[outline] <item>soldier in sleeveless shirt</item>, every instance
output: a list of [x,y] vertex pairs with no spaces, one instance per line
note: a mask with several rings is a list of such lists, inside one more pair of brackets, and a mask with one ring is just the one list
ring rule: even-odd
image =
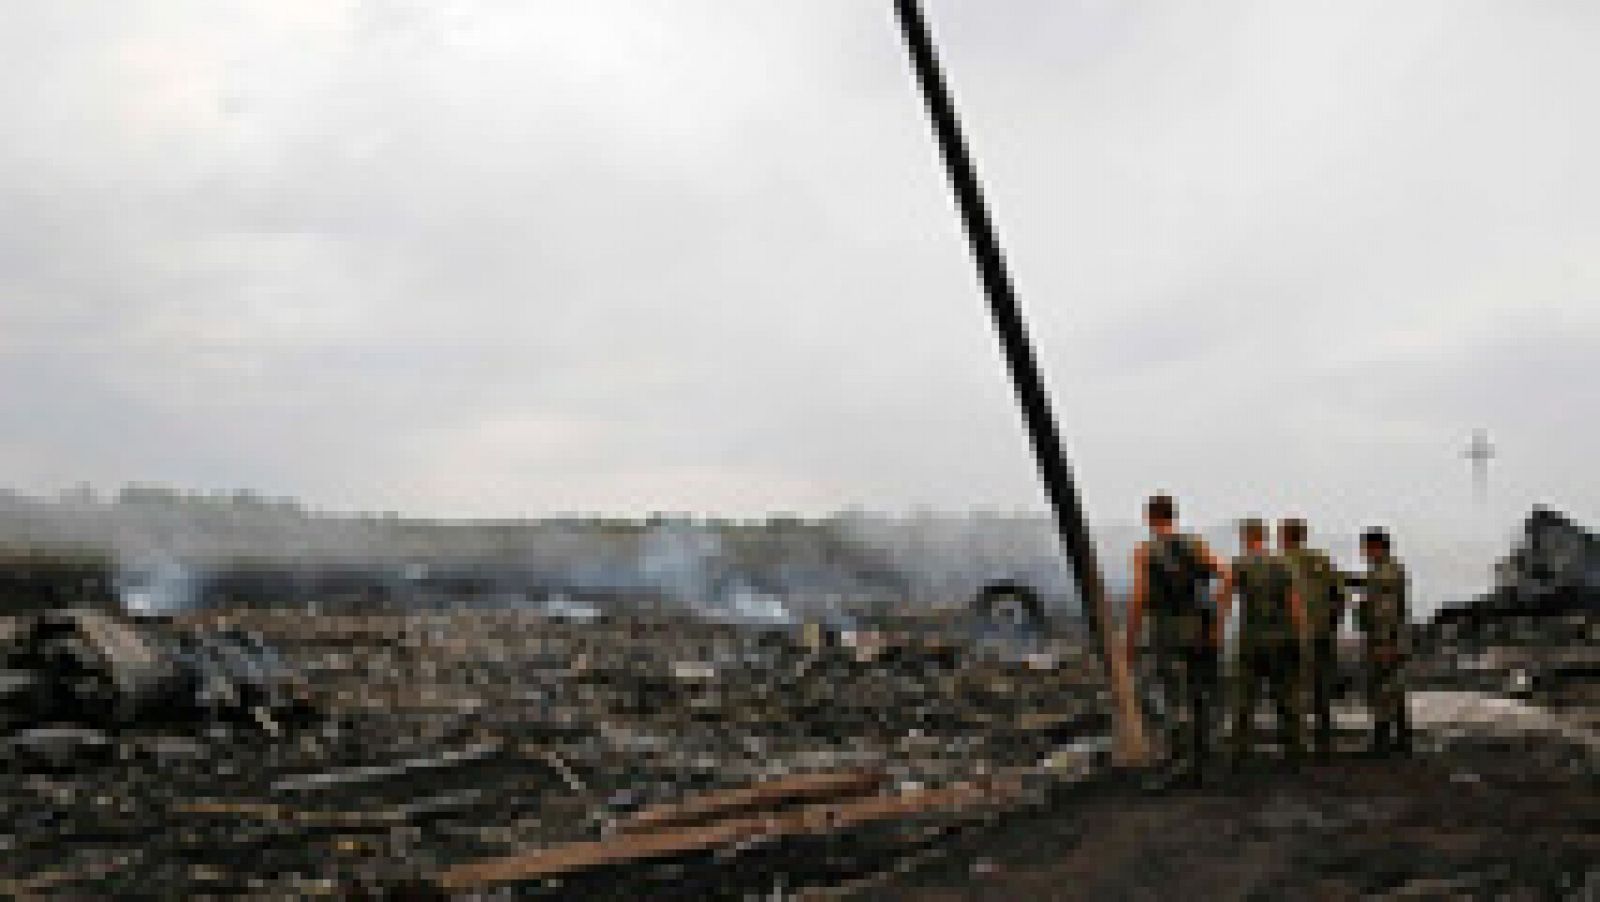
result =
[[1297,691],[1299,680],[1299,637],[1305,633],[1305,612],[1293,582],[1293,574],[1283,560],[1266,549],[1266,526],[1260,519],[1245,519],[1239,528],[1243,552],[1234,559],[1218,590],[1216,600],[1221,626],[1225,626],[1236,595],[1239,601],[1238,649],[1233,724],[1233,756],[1236,766],[1253,752],[1255,714],[1263,685],[1276,711],[1280,734],[1289,760],[1297,761],[1302,754],[1300,718]]
[[1144,513],[1151,537],[1135,549],[1132,568],[1134,583],[1129,605],[1126,638],[1129,665],[1134,662],[1147,612],[1150,623],[1150,644],[1161,695],[1169,763],[1175,772],[1186,770],[1196,776],[1208,756],[1213,702],[1217,694],[1218,672],[1215,619],[1205,586],[1222,571],[1222,564],[1200,537],[1177,532],[1177,504],[1167,495],[1156,495],[1148,500]]

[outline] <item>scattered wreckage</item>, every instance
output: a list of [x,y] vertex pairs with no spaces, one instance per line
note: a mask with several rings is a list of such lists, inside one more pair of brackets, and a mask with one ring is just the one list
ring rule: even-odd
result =
[[0,649],[0,715],[9,726],[69,723],[98,728],[120,728],[147,719],[186,718],[203,720],[250,719],[274,731],[282,719],[304,716],[313,704],[310,686],[259,634],[227,627],[192,629],[154,621],[138,621],[93,608],[72,608],[12,618]]
[[[307,615],[293,610],[226,610],[145,622],[78,610],[17,617],[10,626],[7,696],[38,699],[44,682],[64,706],[34,729],[14,730],[8,743],[19,761],[0,780],[0,893],[99,896],[138,894],[299,896],[342,892],[422,896],[500,892],[557,898],[733,898],[862,893],[1064,786],[1094,786],[1106,775],[1109,724],[1103,673],[1081,637],[1063,629],[1025,631],[1026,607],[999,593],[984,603],[922,616],[770,628],[664,613],[582,618],[538,608]],[[1484,619],[1482,648],[1438,629],[1420,670],[1438,674],[1417,703],[1464,730],[1501,710],[1461,691],[1474,678],[1466,654],[1510,661],[1504,620]],[[1529,614],[1542,643],[1517,652],[1531,659],[1592,645],[1593,620]],[[1509,709],[1525,734],[1591,736],[1564,709],[1556,722],[1525,707]],[[301,722],[255,716],[291,706],[307,686],[316,688],[316,716]],[[1595,683],[1561,670],[1569,694]],[[178,699],[190,720],[160,722]],[[1541,706],[1558,687],[1554,679],[1533,698]]]
[[[578,886],[633,887],[647,897],[709,898],[858,879],[925,850],[950,832],[1023,802],[1042,773],[1078,779],[1098,767],[1102,745],[1063,746],[1105,732],[1095,661],[1067,642],[1007,661],[928,624],[879,624],[812,645],[803,630],[777,631],[673,617],[571,621],[528,610],[309,617],[279,610],[200,614],[162,625],[161,634],[212,635],[223,627],[261,636],[318,689],[322,716],[267,738],[249,722],[217,721],[203,728],[110,730],[73,772],[40,766],[0,783],[0,805],[9,805],[14,848],[0,875],[26,890],[50,872],[56,888],[90,895],[147,892],[304,894],[333,887],[471,892],[505,886],[534,895],[571,896]],[[20,826],[43,804],[58,820],[42,835]],[[64,734],[29,737],[35,746],[68,743]],[[91,801],[115,786],[114,812]]]
[[1519,542],[1496,566],[1496,586],[1482,597],[1441,609],[1431,622],[1420,629],[1420,643],[1431,653],[1429,665],[1418,668],[1417,678],[1424,685],[1469,683],[1475,688],[1567,707],[1600,705],[1600,583],[1600,540],[1560,513],[1543,507],[1534,509],[1526,519]]

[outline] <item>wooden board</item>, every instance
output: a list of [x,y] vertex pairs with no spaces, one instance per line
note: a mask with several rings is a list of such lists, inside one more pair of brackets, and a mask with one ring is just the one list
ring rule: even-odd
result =
[[459,891],[505,883],[528,881],[716,848],[752,840],[834,832],[877,821],[934,814],[951,814],[1013,800],[1021,790],[1015,783],[991,783],[860,798],[841,802],[815,804],[775,813],[728,818],[694,826],[623,834],[602,840],[573,843],[535,851],[462,864],[445,870],[435,881],[443,890]]
[[769,811],[800,802],[817,802],[873,793],[884,785],[887,776],[877,771],[844,771],[793,775],[744,787],[703,794],[681,803],[657,806],[640,811],[617,824],[618,832],[628,833],[698,824],[716,818],[758,810]]

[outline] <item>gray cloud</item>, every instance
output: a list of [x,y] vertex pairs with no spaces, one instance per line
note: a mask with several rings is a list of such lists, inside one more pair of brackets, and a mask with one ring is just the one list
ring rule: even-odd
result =
[[[188,2],[31,5],[8,10],[0,38],[0,286],[0,469],[20,489],[147,481],[300,495],[319,505],[472,516],[575,510],[1037,507],[1031,464],[887,5],[841,0],[466,4]],[[1587,161],[1600,156],[1600,122],[1583,87],[1600,79],[1597,12],[1584,2],[1208,4],[1018,3],[930,3],[1093,511],[1104,520],[1128,517],[1154,485],[1181,492],[1199,520],[1294,507],[1337,529],[1376,519],[1443,534],[1503,530],[1535,499],[1600,515],[1588,450],[1597,444],[1592,363],[1600,343],[1600,185]],[[1503,449],[1490,511],[1472,508],[1458,447],[1477,425],[1490,426]]]

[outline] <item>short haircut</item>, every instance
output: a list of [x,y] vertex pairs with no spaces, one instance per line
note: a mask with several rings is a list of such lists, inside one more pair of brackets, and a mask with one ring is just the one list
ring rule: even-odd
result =
[[1279,531],[1284,541],[1296,545],[1304,542],[1307,536],[1307,525],[1304,519],[1296,517],[1282,519],[1279,523]]
[[1361,536],[1361,542],[1363,546],[1372,546],[1386,552],[1391,549],[1391,539],[1389,533],[1382,528],[1374,527],[1364,531]]
[[1266,536],[1266,524],[1261,518],[1251,517],[1240,521],[1239,530],[1242,537],[1248,540],[1264,540]]
[[1151,496],[1147,501],[1145,507],[1146,516],[1153,521],[1166,522],[1174,522],[1177,518],[1177,505],[1171,496],[1163,493]]

